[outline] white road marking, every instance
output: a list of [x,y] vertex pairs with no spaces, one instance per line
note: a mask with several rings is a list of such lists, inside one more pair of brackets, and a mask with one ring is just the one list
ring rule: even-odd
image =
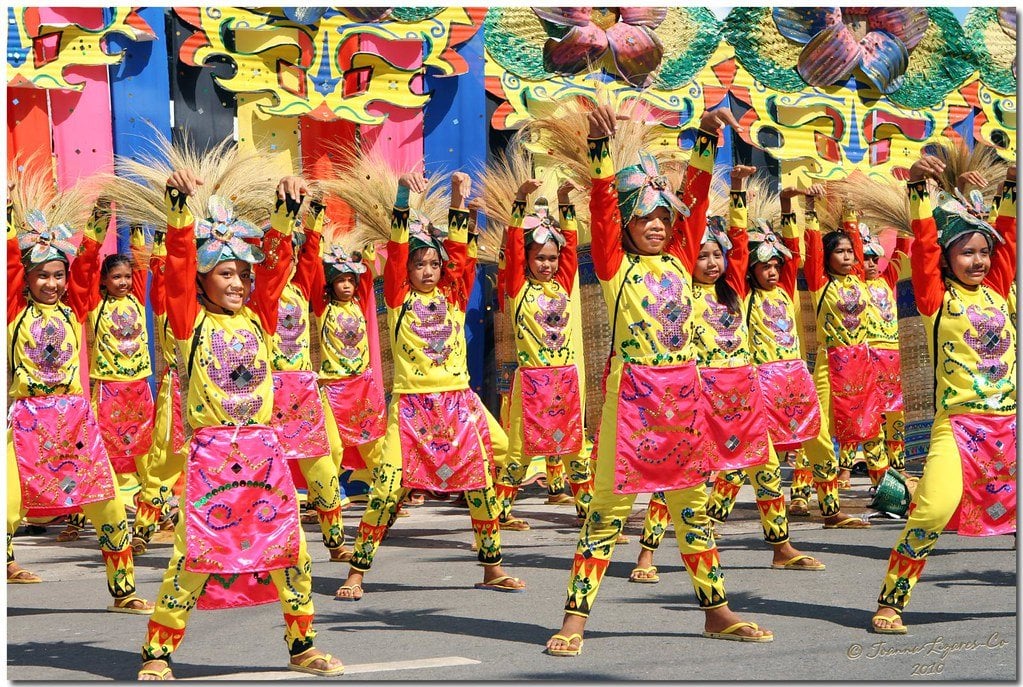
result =
[[[456,666],[465,665],[478,665],[481,661],[455,656],[405,661],[346,665],[344,676],[366,673]],[[222,675],[191,678],[184,678],[184,680],[237,681],[259,680],[308,679],[315,677],[308,674],[297,672],[285,669],[256,672],[241,672]]]

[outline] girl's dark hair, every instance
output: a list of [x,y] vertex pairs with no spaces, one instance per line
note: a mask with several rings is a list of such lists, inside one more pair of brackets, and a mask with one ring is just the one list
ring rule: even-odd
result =
[[[410,264],[414,262],[418,259],[428,251],[436,251],[436,248],[431,247],[427,246],[422,246],[415,249],[410,252],[407,260]],[[438,256],[439,258],[439,251]]]
[[985,239],[989,250],[993,252],[995,247],[993,238],[985,232],[976,231],[963,234],[955,239],[945,247],[941,249],[942,260],[941,269],[943,277],[948,278],[958,283],[961,283],[950,268],[951,262],[949,258],[952,249],[964,243],[973,237],[974,234],[979,234]]
[[714,284],[715,288],[715,294],[718,302],[726,306],[730,314],[735,315],[740,313],[741,307],[737,292],[728,283],[726,278],[722,274]]
[[[760,263],[750,260],[748,263],[746,277],[747,283],[751,290],[762,290],[763,287],[761,287],[756,278],[754,269],[757,264],[768,264],[766,263]],[[775,255],[770,259],[773,260],[777,259],[779,262],[778,267],[779,271],[785,262],[785,258],[779,255]]]
[[839,243],[843,240],[848,241],[852,247],[852,241],[848,235],[843,231],[832,231],[824,235],[822,239],[824,259],[824,267],[826,272],[830,273],[830,259],[833,253],[838,247]]
[[130,270],[132,267],[132,256],[125,254],[119,254],[115,253],[107,256],[103,261],[101,267],[101,278],[105,279],[111,270],[121,266],[127,266]]

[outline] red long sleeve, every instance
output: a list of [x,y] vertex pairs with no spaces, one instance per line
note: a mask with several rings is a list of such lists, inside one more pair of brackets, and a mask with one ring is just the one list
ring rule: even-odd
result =
[[710,199],[710,187],[713,177],[712,173],[718,137],[698,130],[690,161],[686,174],[684,190],[680,195],[681,200],[691,210],[688,218],[677,217],[673,229],[672,241],[666,250],[680,259],[688,272],[692,272],[699,254],[701,241],[705,232]]
[[911,257],[911,276],[917,308],[922,315],[934,316],[942,306],[945,288],[940,266],[941,252],[938,242],[937,228],[933,216],[925,181],[908,184],[910,200],[911,224],[915,239],[913,243]]
[[998,214],[995,224],[995,228],[1004,240],[1004,244],[996,244],[991,260],[991,268],[984,282],[1007,299],[1012,284],[1015,280],[1016,274],[1016,257],[1017,233],[1016,202],[1017,196],[1016,183],[1007,180],[1003,185]]

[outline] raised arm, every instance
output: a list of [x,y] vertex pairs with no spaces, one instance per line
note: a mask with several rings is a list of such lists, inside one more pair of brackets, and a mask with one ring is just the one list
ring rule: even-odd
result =
[[896,288],[901,271],[904,258],[908,257],[911,240],[907,237],[901,236],[897,238],[895,247],[892,255],[887,264],[882,276],[890,288],[894,290]]
[[506,296],[514,298],[518,294],[525,282],[525,255],[524,232],[522,226],[526,212],[526,202],[523,195],[523,200],[516,199],[512,204],[511,215],[511,222],[506,230],[505,237],[506,242],[504,250],[504,287]]
[[90,311],[98,305],[101,299],[100,290],[100,260],[99,251],[110,223],[110,209],[106,201],[101,199],[97,201],[86,227],[76,258],[72,263],[69,272],[67,291],[67,299],[79,322],[84,321]]
[[749,285],[746,277],[749,261],[748,234],[748,210],[747,197],[745,189],[746,179],[757,170],[754,166],[734,165],[731,174],[731,182],[728,235],[733,247],[728,252],[725,276],[727,283],[736,291],[740,298],[745,298],[749,292]]
[[911,277],[917,307],[920,313],[926,316],[934,316],[941,307],[945,288],[941,270],[941,252],[938,242],[937,226],[933,217],[925,176],[940,174],[940,170],[934,172],[932,160],[940,164],[935,158],[925,156],[911,167],[908,187],[911,224],[915,239],[912,246],[911,263]]
[[[146,288],[148,279],[149,270],[147,265],[142,263],[135,263],[133,258],[132,281],[132,293],[140,303],[145,303]],[[141,225],[137,226],[131,226],[129,230],[130,238],[130,243],[133,254],[144,252],[145,248],[145,237],[144,228]]]
[[21,310],[27,306],[27,300],[24,294],[25,282],[24,268],[21,262],[20,253],[17,237],[17,229],[14,219],[14,207],[10,195],[10,187],[7,205],[7,230],[8,322],[12,321]]
[[578,186],[570,180],[565,180],[558,189],[558,199],[561,230],[565,238],[565,244],[560,252],[558,269],[555,278],[558,282],[570,295],[573,291],[578,264],[577,248],[578,244],[578,223],[576,217],[575,208],[570,199],[570,192],[580,190]]
[[824,288],[828,281],[828,277],[825,270],[822,239],[821,232],[815,210],[815,203],[814,196],[806,196],[805,214],[806,222],[804,239],[806,254],[803,266],[804,274],[809,290],[814,293]]
[[[387,257],[384,270],[384,290],[386,305],[391,308],[399,307],[410,289],[407,274],[407,265],[409,254],[409,194],[410,188],[406,183],[408,175],[401,177],[394,207],[392,211],[391,234],[387,247]],[[425,190],[425,180],[423,186]]]
[[278,196],[271,219],[271,227],[262,237],[262,247],[265,257],[263,261],[254,265],[253,270],[255,281],[248,305],[257,314],[264,330],[271,334],[276,332],[280,297],[289,280],[293,252],[291,236],[299,221],[298,215],[302,201],[302,195],[297,193],[285,193],[283,198]]
[[373,272],[370,266],[375,260],[375,250],[371,242],[364,249],[362,253],[362,258],[363,264],[367,266],[367,271],[358,276],[356,295],[364,315],[368,321],[370,314],[369,312],[375,301],[373,297],[374,287],[374,281]]
[[1004,241],[1004,244],[996,246],[992,256],[990,271],[984,282],[1004,297],[1008,296],[1010,288],[1016,277],[1016,230],[1017,195],[1015,166],[1011,166],[1001,191],[995,228]]
[[591,253],[596,275],[600,280],[609,281],[619,269],[625,255],[622,244],[623,219],[620,213],[615,178],[615,165],[611,155],[610,138],[615,129],[617,117],[612,106],[600,106],[588,113],[588,153],[590,168],[591,186],[589,204],[591,228]]
[[863,281],[865,281],[864,254],[862,239],[859,232],[859,228],[858,217],[854,210],[847,208],[843,214],[843,231],[848,237],[852,246],[854,255],[854,263],[853,274]]
[[308,211],[303,219],[304,231],[306,239],[301,249],[297,266],[292,282],[302,293],[306,300],[312,300],[316,290],[323,291],[324,281],[320,249],[324,212],[324,206],[319,203],[312,203]]
[[170,176],[165,193],[165,207],[167,214],[166,252],[166,282],[175,286],[166,291],[165,298],[168,319],[174,338],[181,341],[190,337],[200,308],[197,298],[197,259],[194,230],[194,218],[187,206],[187,198],[203,181],[199,179],[189,170],[177,170]]
[[463,311],[466,309],[470,293],[474,284],[477,247],[475,237],[470,242],[469,229],[469,214],[467,203],[471,188],[471,180],[466,173],[456,172],[451,175],[451,204],[448,217],[448,234],[443,244],[448,254],[448,261],[443,270],[438,286],[444,288]]
[[[792,299],[796,298],[797,275],[801,258],[799,240],[799,230],[795,213],[792,211],[791,198],[801,193],[795,189],[783,189],[780,195],[780,201],[782,214],[781,219],[780,231],[782,242],[792,254],[791,258],[784,261],[780,267],[778,284]],[[811,214],[816,229],[816,214],[807,213],[807,223],[809,223]]]
[[680,200],[691,210],[688,218],[676,217],[673,236],[666,250],[681,259],[687,271],[692,272],[700,249],[700,243],[705,231],[710,198],[710,191],[719,135],[723,127],[730,126],[737,132],[743,130],[729,110],[721,108],[703,113],[687,170],[683,189],[679,194]]
[[152,278],[149,294],[149,300],[154,316],[164,315],[167,311],[166,304],[166,259],[167,253],[165,241],[165,231],[157,229],[154,233],[152,250],[149,267]]

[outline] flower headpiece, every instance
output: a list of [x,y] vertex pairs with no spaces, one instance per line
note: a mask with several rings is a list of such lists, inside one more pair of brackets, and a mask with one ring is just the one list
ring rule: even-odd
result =
[[345,274],[361,275],[367,271],[367,267],[362,261],[362,254],[358,251],[354,251],[349,254],[343,247],[337,244],[333,244],[326,249],[322,259],[326,279],[329,284]]
[[548,242],[554,242],[559,250],[565,246],[566,240],[557,221],[550,214],[547,200],[540,196],[534,203],[533,212],[526,216],[523,221],[523,227],[527,244],[531,242],[542,246]]
[[409,245],[410,253],[421,248],[431,248],[437,250],[442,262],[447,262],[448,254],[443,244],[448,232],[446,227],[438,227],[432,223],[430,219],[413,208],[410,211],[408,227],[409,233]]
[[701,240],[701,245],[712,241],[718,243],[724,253],[732,249],[732,244],[727,234],[728,222],[723,216],[709,216],[707,219],[707,224],[705,232]]
[[214,195],[209,198],[207,206],[207,218],[196,222],[197,268],[199,273],[209,273],[218,263],[230,260],[239,260],[252,264],[261,263],[264,259],[264,253],[260,248],[244,241],[248,238],[260,239],[265,231],[249,222],[236,218],[233,204],[228,200]]
[[18,243],[21,254],[21,259],[26,271],[53,260],[60,260],[69,265],[75,253],[75,246],[70,240],[74,233],[73,229],[65,223],[50,227],[43,212],[37,209],[28,211],[25,220],[26,227],[18,233]]
[[622,168],[616,175],[616,182],[618,193],[618,201],[622,218],[625,223],[637,216],[645,216],[651,213],[658,207],[668,208],[673,223],[677,214],[687,218],[691,211],[676,195],[667,176],[661,174],[656,158],[642,151],[639,155],[639,163]]
[[983,219],[987,210],[978,190],[971,191],[970,200],[964,203],[965,199],[957,192],[959,199],[939,189],[933,210],[933,214],[938,230],[938,241],[941,248],[946,248],[958,238],[968,233],[979,232],[996,242],[1003,243],[1003,239],[991,225]]
[[782,261],[791,259],[793,255],[789,248],[784,244],[781,238],[775,231],[769,221],[762,218],[754,218],[753,221],[756,228],[748,230],[748,236],[750,251],[750,261],[756,263],[766,263],[776,257]]
[[884,249],[878,238],[871,232],[867,224],[861,222],[858,226],[858,229],[862,243],[865,256],[871,256],[880,258],[884,257],[885,253]]

